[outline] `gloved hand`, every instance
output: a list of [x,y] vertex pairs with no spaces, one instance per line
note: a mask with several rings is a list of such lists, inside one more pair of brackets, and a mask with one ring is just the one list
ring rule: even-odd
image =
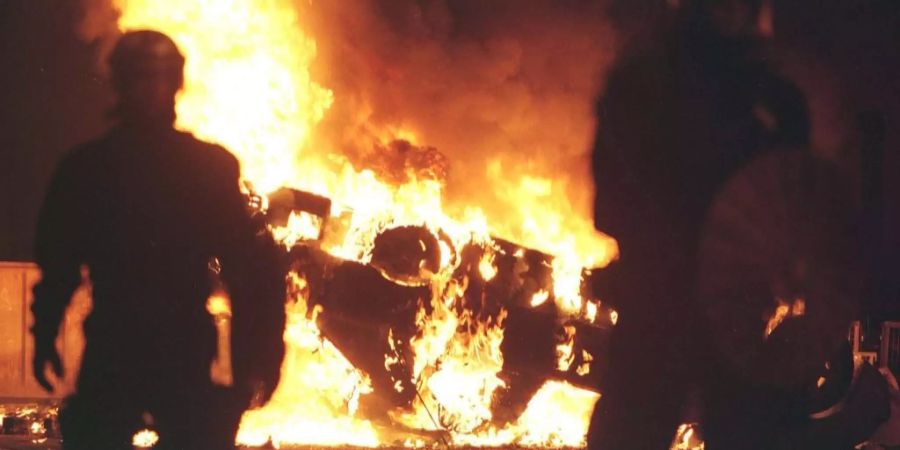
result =
[[58,380],[64,377],[64,368],[59,354],[52,339],[48,343],[46,339],[41,339],[35,338],[35,350],[32,363],[33,375],[42,388],[49,392],[54,392],[54,387],[48,380],[46,374],[46,368],[48,363]]

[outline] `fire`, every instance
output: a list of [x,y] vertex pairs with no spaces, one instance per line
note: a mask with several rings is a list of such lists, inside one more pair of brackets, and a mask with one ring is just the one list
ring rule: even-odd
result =
[[796,298],[789,302],[787,302],[781,299],[778,299],[778,304],[772,314],[768,319],[765,329],[764,334],[766,338],[787,318],[801,316],[805,314],[805,300],[801,298]]
[[230,343],[230,330],[231,304],[226,292],[222,291],[215,291],[207,300],[207,311],[213,316],[218,335],[217,344],[217,354],[210,368],[210,377],[215,384],[225,386],[229,386],[233,385],[233,378],[231,362]]
[[304,212],[299,213],[291,212],[289,216],[287,224],[283,227],[274,227],[272,230],[274,238],[288,247],[292,246],[298,242],[304,240],[314,240],[319,237],[322,224],[318,217]]
[[682,424],[677,428],[675,437],[670,447],[670,450],[705,450],[705,444],[697,431],[698,429],[698,425],[694,423],[689,423],[687,424]]
[[142,429],[137,432],[133,435],[132,444],[135,448],[151,448],[157,444],[159,439],[158,435],[155,431],[148,429]]
[[[273,228],[273,235],[286,246],[315,239],[332,256],[362,263],[371,262],[375,238],[383,230],[406,225],[423,225],[439,238],[440,266],[429,275],[434,296],[417,311],[417,334],[411,341],[413,361],[402,361],[389,333],[389,342],[394,354],[385,354],[385,367],[409,363],[417,393],[411,410],[389,411],[390,419],[413,429],[440,431],[455,445],[518,445],[583,446],[589,417],[599,394],[559,381],[546,381],[516,420],[504,426],[492,425],[491,401],[502,386],[504,313],[484,319],[459,308],[466,287],[451,276],[460,260],[455,255],[467,244],[477,244],[487,250],[477,267],[484,282],[498,275],[491,235],[501,236],[555,256],[552,261],[553,291],[539,290],[530,301],[535,308],[552,298],[561,312],[596,322],[599,306],[582,298],[584,269],[606,265],[615,255],[615,242],[595,232],[591,220],[577,213],[568,200],[566,181],[528,173],[521,162],[497,157],[488,164],[487,175],[492,197],[505,203],[503,220],[489,222],[476,197],[450,217],[444,203],[446,186],[438,168],[421,171],[407,166],[390,176],[376,168],[360,167],[338,149],[316,140],[314,132],[340,94],[314,81],[309,68],[317,53],[316,41],[301,29],[293,0],[248,1],[244,0],[112,0],[121,13],[118,23],[120,30],[152,28],[169,34],[187,56],[185,86],[177,101],[178,128],[191,131],[200,138],[223,144],[240,159],[246,188],[262,196],[284,186],[324,195],[334,202],[327,220],[293,211],[283,226]],[[370,376],[352,365],[336,346],[321,334],[315,318],[323,311],[312,303],[306,279],[299,273],[291,273],[285,337],[287,348],[281,382],[268,405],[245,413],[237,440],[244,445],[283,444],[378,446],[389,438],[357,409],[361,398],[372,392]],[[412,147],[429,138],[400,124],[370,127],[356,139],[377,147],[401,140]],[[575,327],[565,326],[566,338],[557,348],[560,371],[571,367],[577,354],[573,346]],[[224,314],[228,306],[219,298],[210,301],[209,310]],[[327,230],[330,222],[341,223],[346,231],[336,237]],[[404,439],[407,446],[422,446],[422,439]],[[584,351],[579,359],[589,363],[594,357]],[[610,310],[610,320],[614,325],[618,314]]]
[[590,371],[590,363],[594,360],[593,355],[586,351],[587,350],[582,350],[582,359],[583,363],[577,368],[577,373],[580,375],[587,375]]
[[485,254],[480,261],[479,266],[479,270],[482,276],[485,281],[489,281],[495,277],[497,273],[497,269],[494,261],[494,257],[493,253],[485,253]]
[[[551,381],[544,384],[529,402],[527,408],[515,423],[503,429],[489,429],[480,435],[464,435],[456,437],[455,442],[464,445],[499,446],[513,442],[523,446],[562,447],[583,445],[585,435],[594,403],[601,397],[593,392],[577,388],[565,382]],[[551,415],[548,411],[553,411]]]
[[545,303],[549,298],[549,292],[544,290],[540,290],[535,293],[532,297],[530,304],[533,308],[541,305]]
[[46,429],[44,423],[40,421],[33,421],[30,425],[29,429],[32,434],[44,434],[46,433]]
[[332,101],[332,93],[311,81],[307,67],[316,54],[315,43],[297,27],[296,14],[288,1],[186,1],[120,0],[115,2],[121,12],[119,23],[121,29],[153,28],[163,31],[174,39],[187,56],[185,71],[185,87],[177,103],[178,127],[192,131],[199,137],[223,144],[238,157],[242,164],[243,176],[264,193],[302,177],[290,157],[305,146],[311,128],[322,118]]
[[562,371],[565,371],[569,369],[574,361],[574,339],[576,332],[575,326],[567,326],[563,329],[565,333],[563,342],[557,345],[556,349],[557,357],[557,368]]
[[376,446],[379,442],[373,426],[369,421],[355,417],[355,404],[359,396],[371,391],[367,375],[354,368],[333,344],[322,337],[315,320],[319,310],[309,308],[309,293],[304,279],[293,272],[289,278],[291,283],[289,290],[295,295],[287,305],[288,320],[285,331],[286,353],[282,373],[283,382],[278,386],[269,403],[263,408],[249,411],[245,414],[237,439],[241,444],[261,446],[270,441],[274,443],[303,443],[317,445],[344,444],[362,446]]

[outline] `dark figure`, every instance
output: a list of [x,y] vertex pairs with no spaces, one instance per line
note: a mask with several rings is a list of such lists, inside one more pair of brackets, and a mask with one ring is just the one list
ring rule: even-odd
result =
[[669,447],[680,418],[693,402],[686,402],[689,393],[704,392],[707,378],[719,376],[704,322],[704,313],[691,297],[696,277],[697,244],[706,211],[716,191],[732,173],[760,151],[776,145],[807,145],[809,128],[804,97],[792,84],[774,74],[763,61],[757,25],[760,0],[697,0],[684,2],[674,23],[665,27],[663,32],[626,51],[609,74],[607,87],[598,105],[599,122],[593,160],[596,186],[595,220],[597,228],[618,239],[621,257],[601,274],[596,290],[620,311],[618,326],[613,330],[609,368],[588,437],[590,449],[662,449]]
[[[44,276],[34,288],[34,376],[48,391],[53,388],[44,374],[48,363],[59,376],[63,370],[53,342],[73,291],[81,282],[81,267],[87,266],[93,286],[93,310],[83,325],[86,342],[76,393],[65,402],[59,415],[64,449],[130,449],[133,433],[149,425],[161,435],[157,449],[232,449],[240,417],[250,403],[254,388],[267,401],[278,380],[283,353],[284,281],[274,244],[266,233],[258,233],[239,190],[239,164],[224,148],[196,140],[192,135],[174,130],[176,92],[181,88],[184,58],[167,36],[150,30],[125,33],[111,55],[112,80],[120,99],[115,113],[121,121],[106,136],[71,150],[58,167],[39,218],[35,255]],[[230,292],[233,314],[234,386],[213,385],[209,368],[216,352],[216,330],[205,306],[213,281],[210,266],[217,258],[221,266],[221,277]]]

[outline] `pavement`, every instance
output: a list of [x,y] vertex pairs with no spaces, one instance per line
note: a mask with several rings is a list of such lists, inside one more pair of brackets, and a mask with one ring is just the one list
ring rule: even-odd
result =
[[61,450],[61,445],[58,439],[34,439],[29,437],[15,436],[0,436],[0,450]]

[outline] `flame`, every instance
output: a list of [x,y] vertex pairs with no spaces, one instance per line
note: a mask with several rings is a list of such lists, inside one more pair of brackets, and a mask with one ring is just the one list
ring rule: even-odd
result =
[[778,304],[772,314],[767,321],[764,333],[764,337],[769,337],[776,328],[787,318],[801,316],[805,314],[805,300],[801,298],[796,298],[789,302],[787,302],[781,299],[778,299]]
[[496,275],[498,270],[494,262],[494,253],[485,253],[479,263],[479,270],[482,276],[485,281],[489,281],[493,279]]
[[269,403],[262,408],[248,411],[244,416],[237,440],[243,445],[261,446],[270,441],[290,443],[299,442],[315,445],[337,445],[377,446],[378,442],[372,423],[355,417],[355,405],[359,395],[372,392],[368,376],[352,366],[334,345],[322,336],[315,322],[319,309],[310,307],[306,280],[293,271],[288,278],[291,284],[290,291],[297,295],[287,306],[287,323],[285,331],[286,353],[281,378],[291,381],[279,384]]
[[260,192],[268,192],[302,176],[297,165],[285,158],[304,148],[311,128],[320,121],[332,102],[332,93],[311,81],[307,68],[316,53],[315,42],[301,32],[291,1],[187,1],[117,0],[120,29],[156,28],[173,38],[186,55],[185,85],[177,104],[177,127],[191,131],[201,138],[223,144],[238,157],[242,164],[242,173]]
[[674,440],[669,450],[705,450],[705,444],[698,432],[698,425],[693,423],[682,424],[677,428]]
[[592,323],[596,321],[597,316],[599,307],[597,303],[593,302],[586,302],[586,310],[585,315],[586,319]]
[[568,325],[563,328],[565,333],[564,340],[556,346],[557,362],[557,369],[561,371],[568,371],[574,361],[575,356],[574,351],[574,340],[576,332],[576,327]]
[[513,442],[523,446],[562,447],[580,447],[586,445],[585,436],[593,406],[600,397],[597,393],[575,387],[566,382],[556,381],[547,381],[530,400],[525,410],[516,422],[502,429],[490,428],[477,435],[463,435],[456,437],[455,442],[463,445],[498,446]]
[[233,372],[231,356],[230,337],[231,302],[226,292],[222,290],[216,290],[208,297],[206,306],[207,310],[213,318],[217,333],[217,353],[211,364],[210,371],[210,377],[214,384],[225,386],[233,386]]
[[272,227],[272,233],[274,238],[288,247],[292,247],[298,242],[308,240],[315,240],[319,238],[323,224],[320,217],[301,211],[299,212],[291,211],[288,218],[286,225],[282,227]]
[[545,290],[540,290],[534,294],[531,299],[530,304],[532,307],[536,307],[542,305],[548,300],[549,296],[549,292]]
[[[460,306],[466,283],[450,276],[459,260],[453,256],[466,244],[477,244],[486,250],[477,268],[486,282],[497,275],[491,235],[501,236],[552,255],[553,292],[539,291],[531,300],[535,307],[551,298],[563,313],[596,320],[598,307],[581,296],[584,268],[602,266],[616,256],[615,242],[595,231],[593,225],[568,199],[565,180],[531,174],[517,162],[495,157],[486,167],[491,193],[507,207],[502,219],[489,225],[485,211],[477,207],[454,208],[454,217],[446,213],[444,179],[422,175],[408,168],[401,181],[389,181],[374,169],[357,167],[338,150],[315,141],[315,129],[340,94],[314,82],[309,68],[316,55],[316,41],[300,27],[293,0],[168,0],[112,0],[121,13],[118,22],[120,30],[154,28],[171,36],[186,55],[185,85],[177,101],[177,127],[229,148],[241,162],[243,180],[261,196],[285,185],[329,197],[333,202],[330,219],[342,222],[347,230],[338,237],[323,235],[323,220],[310,214],[291,213],[284,227],[273,227],[273,235],[287,247],[301,241],[322,239],[321,247],[335,257],[369,263],[376,235],[388,228],[418,224],[449,239],[440,239],[440,268],[431,280],[434,296],[417,311],[418,333],[410,342],[414,361],[402,362],[390,332],[385,367],[409,362],[417,395],[411,410],[389,411],[391,419],[412,428],[445,432],[454,445],[520,445],[583,446],[590,413],[599,395],[559,381],[546,381],[517,420],[499,429],[491,423],[491,403],[496,390],[505,385],[499,374],[503,366],[503,315],[478,319]],[[237,439],[241,445],[287,444],[375,446],[385,443],[372,422],[356,413],[360,397],[372,392],[370,377],[352,365],[320,331],[315,322],[322,307],[313,305],[305,278],[292,272],[285,333],[286,351],[281,382],[268,405],[245,413]],[[357,140],[370,139],[367,145],[383,146],[400,138],[414,146],[428,137],[401,124],[370,125]],[[569,369],[574,359],[574,327],[567,327],[566,340],[558,346],[559,368]],[[211,312],[224,314],[228,306],[217,296],[207,305]],[[405,439],[406,446],[424,446],[422,439]],[[610,310],[610,321],[615,324],[617,314]]]
[[29,429],[32,434],[38,434],[36,435],[45,434],[46,432],[46,428],[43,422],[41,421],[33,421],[30,425]]
[[573,205],[569,203],[565,184],[561,181],[525,173],[518,179],[508,177],[513,165],[499,157],[489,161],[487,169],[488,179],[498,198],[511,207],[506,214],[506,220],[499,224],[493,224],[496,234],[512,238],[524,245],[557,256],[554,262],[554,277],[558,286],[554,288],[557,296],[572,301],[580,283],[582,269],[607,265],[616,255],[618,250],[614,241],[609,237],[598,235],[591,220],[575,212]]
[[[411,427],[432,430],[442,429],[446,425],[454,437],[470,434],[477,428],[489,422],[492,416],[490,408],[494,391],[505,384],[497,375],[502,370],[503,358],[500,348],[503,336],[502,327],[503,314],[496,322],[476,322],[467,310],[457,313],[452,306],[454,301],[461,298],[463,290],[452,284],[443,299],[432,301],[433,312],[429,317],[420,309],[419,320],[423,334],[411,341],[416,358],[413,370],[414,379],[425,381],[417,384],[421,386],[414,413],[394,412],[395,419]],[[436,419],[431,411],[440,411]]]
[[576,373],[581,376],[586,375],[590,373],[590,364],[594,358],[590,353],[585,350],[582,350],[582,364],[576,369]]
[[157,444],[159,440],[159,436],[155,431],[148,429],[143,429],[136,432],[133,436],[132,445],[137,448],[151,448]]
[[213,316],[229,316],[231,313],[231,305],[230,300],[226,293],[221,291],[213,293],[207,300],[206,309]]

